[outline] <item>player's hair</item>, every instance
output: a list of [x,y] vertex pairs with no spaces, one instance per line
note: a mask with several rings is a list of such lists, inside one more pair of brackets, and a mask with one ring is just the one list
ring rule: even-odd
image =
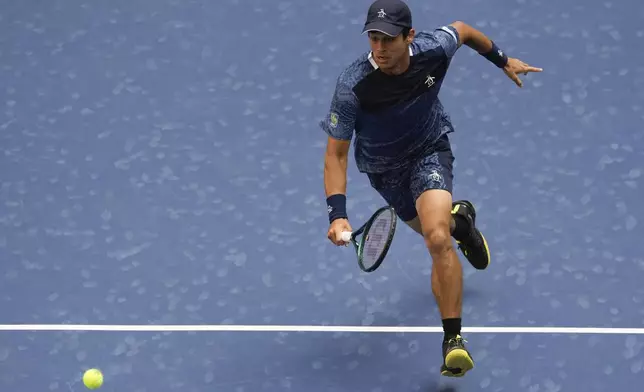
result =
[[405,27],[402,31],[401,33],[403,38],[403,39],[407,39],[408,36],[410,32],[411,28],[409,28]]

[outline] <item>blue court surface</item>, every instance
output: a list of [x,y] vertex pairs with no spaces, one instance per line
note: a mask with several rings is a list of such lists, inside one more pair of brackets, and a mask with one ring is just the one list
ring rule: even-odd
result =
[[[617,391],[637,389],[644,377],[644,206],[644,7],[640,1],[409,1],[417,29],[431,29],[460,19],[480,29],[513,56],[545,70],[524,78],[524,89],[517,88],[501,71],[466,47],[459,49],[441,93],[457,131],[451,137],[456,156],[454,197],[470,199],[478,206],[477,222],[486,235],[494,257],[488,271],[476,271],[466,262],[463,325],[477,367],[460,380],[440,377],[440,319],[430,288],[431,261],[421,238],[401,224],[383,267],[371,274],[361,273],[351,248],[337,248],[328,243],[322,172],[325,135],[317,125],[327,110],[339,71],[369,47],[360,31],[370,1],[149,0],[109,1],[3,1],[0,8],[0,385],[2,391],[82,391],[81,372],[96,367],[106,374],[102,391],[315,392]],[[355,227],[384,203],[350,161],[349,211]],[[98,324],[104,331],[87,331]]]

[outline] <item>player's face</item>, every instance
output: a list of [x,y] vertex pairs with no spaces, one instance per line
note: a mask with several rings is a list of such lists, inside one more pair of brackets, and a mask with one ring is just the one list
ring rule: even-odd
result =
[[408,52],[408,46],[413,40],[414,32],[412,28],[407,38],[403,38],[402,34],[392,37],[380,32],[369,32],[369,37],[371,49],[375,62],[382,71],[391,73],[402,72],[406,69],[409,61]]

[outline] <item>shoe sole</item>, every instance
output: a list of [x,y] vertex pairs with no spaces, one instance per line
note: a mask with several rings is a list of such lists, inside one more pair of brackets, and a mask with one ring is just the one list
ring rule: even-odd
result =
[[454,373],[449,370],[445,370],[441,372],[441,375],[448,377],[463,377],[468,371],[473,369],[474,365],[473,361],[467,351],[463,349],[455,349],[448,353],[445,359],[445,364],[448,369],[460,369],[460,372]]
[[483,270],[487,268],[491,263],[491,255],[489,249],[488,244],[486,240],[484,235],[477,229],[476,229],[479,234],[480,234],[484,244],[485,250],[487,254],[487,264],[484,265],[486,266],[480,267],[474,266],[476,269]]
[[[472,264],[472,267],[476,268],[478,270],[483,270],[490,266],[492,262],[492,257],[490,254],[490,249],[487,245],[487,241],[484,236],[479,229],[476,229],[476,232],[480,235],[483,240],[483,245],[485,248],[485,252],[487,255],[487,262],[484,266],[474,265],[469,259],[466,261],[470,261],[470,264]],[[456,241],[456,243],[460,245],[460,242]]]

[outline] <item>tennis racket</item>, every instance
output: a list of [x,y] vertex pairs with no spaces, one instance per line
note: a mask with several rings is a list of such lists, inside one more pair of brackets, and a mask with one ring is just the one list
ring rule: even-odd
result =
[[356,231],[342,233],[342,240],[353,245],[356,252],[359,266],[364,272],[372,272],[379,268],[385,257],[393,240],[397,221],[397,217],[393,208],[385,206],[377,210],[366,223],[365,223]]

